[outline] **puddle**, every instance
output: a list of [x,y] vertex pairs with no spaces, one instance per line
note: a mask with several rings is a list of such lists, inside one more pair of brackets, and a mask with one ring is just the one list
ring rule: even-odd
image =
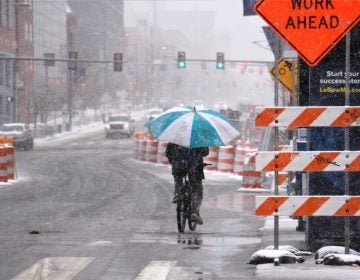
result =
[[237,193],[229,193],[210,198],[204,205],[205,207],[212,208],[220,209],[237,212],[248,211],[254,211],[255,207],[255,198],[254,194],[250,194],[235,192]]

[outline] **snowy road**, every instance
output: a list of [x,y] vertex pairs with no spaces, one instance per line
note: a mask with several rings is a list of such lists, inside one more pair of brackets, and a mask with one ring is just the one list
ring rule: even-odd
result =
[[133,159],[133,143],[131,139],[105,139],[102,125],[98,124],[84,132],[47,140],[37,141],[34,151],[27,152],[18,151],[16,158],[19,180],[15,183],[1,186],[0,195],[0,279],[64,279],[87,279],[122,279],[253,279],[255,267],[246,264],[251,254],[259,247],[261,240],[257,229],[264,225],[264,219],[254,218],[254,194],[237,192],[240,182],[235,178],[223,175],[207,173],[206,177],[202,213],[204,225],[198,227],[195,232],[177,233],[174,205],[170,203],[173,189],[169,167],[140,162]]

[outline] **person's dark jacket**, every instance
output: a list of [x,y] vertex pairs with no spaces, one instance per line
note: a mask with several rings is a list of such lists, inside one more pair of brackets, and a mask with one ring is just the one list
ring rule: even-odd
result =
[[209,147],[193,148],[189,148],[178,145],[177,144],[169,143],[166,150],[165,154],[172,166],[172,175],[184,176],[188,173],[195,173],[199,175],[198,179],[204,179],[203,166],[203,158],[209,154]]

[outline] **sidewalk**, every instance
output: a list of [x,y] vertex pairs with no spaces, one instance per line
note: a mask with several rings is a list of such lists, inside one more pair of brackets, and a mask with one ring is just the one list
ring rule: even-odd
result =
[[[287,264],[280,264],[280,266],[275,266],[272,264],[265,264],[257,265],[255,279],[268,280],[268,279],[277,280],[340,280],[356,280],[360,279],[360,267],[346,266],[332,266],[320,264],[315,264],[314,256],[312,255],[306,257],[305,263]],[[286,217],[280,217],[279,222],[279,245],[290,245],[300,250],[306,250],[305,239],[305,233],[296,231],[297,220]],[[261,244],[261,248],[271,245],[274,245],[274,217],[268,217],[264,226],[261,230],[263,234]]]

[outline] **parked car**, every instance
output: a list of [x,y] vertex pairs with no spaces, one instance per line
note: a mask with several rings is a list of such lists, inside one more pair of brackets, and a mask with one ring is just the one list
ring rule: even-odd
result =
[[37,123],[36,124],[36,131],[35,128],[35,124],[33,123],[29,124],[29,127],[34,138],[41,138],[54,135],[55,131],[55,130],[51,125],[44,123],[39,122]]
[[148,112],[147,116],[146,117],[147,121],[150,121],[158,116],[163,113],[163,110],[159,108],[153,108],[155,109],[150,109]]
[[30,131],[28,125],[24,123],[8,123],[1,126],[0,127],[0,136],[7,136],[5,137],[12,136],[14,139],[14,144],[15,148],[22,148],[25,150],[29,150],[33,149],[34,145],[34,141]]
[[105,137],[107,138],[118,135],[118,136],[122,135],[126,135],[130,138],[131,136],[134,132],[134,122],[130,117],[129,115],[125,114],[114,114],[110,116],[109,116],[106,122],[105,123]]

